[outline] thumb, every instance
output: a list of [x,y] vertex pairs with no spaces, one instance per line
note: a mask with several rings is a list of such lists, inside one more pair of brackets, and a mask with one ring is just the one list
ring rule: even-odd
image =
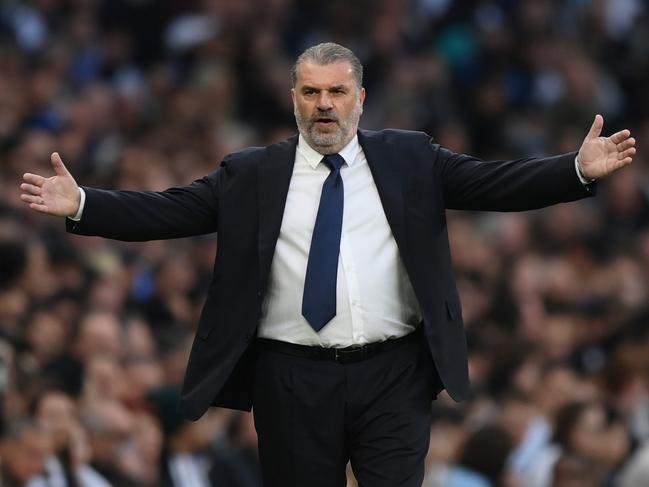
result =
[[69,172],[65,166],[60,156],[57,152],[53,152],[51,156],[51,164],[57,176],[71,176]]
[[596,138],[599,137],[602,131],[604,121],[601,115],[597,114],[589,131],[586,137],[588,139]]

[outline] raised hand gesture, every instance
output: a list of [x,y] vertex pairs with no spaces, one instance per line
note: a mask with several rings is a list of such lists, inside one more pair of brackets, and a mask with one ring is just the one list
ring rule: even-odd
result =
[[602,115],[597,115],[579,151],[578,158],[579,167],[582,174],[588,180],[600,179],[631,163],[636,152],[635,145],[635,139],[631,137],[630,131],[625,129],[607,137],[600,136],[604,123]]
[[51,163],[56,176],[46,178],[40,175],[25,173],[23,177],[24,182],[20,187],[23,192],[20,197],[22,201],[28,203],[30,208],[41,213],[58,216],[71,217],[77,213],[80,203],[80,192],[76,182],[63,163],[58,153],[51,154]]

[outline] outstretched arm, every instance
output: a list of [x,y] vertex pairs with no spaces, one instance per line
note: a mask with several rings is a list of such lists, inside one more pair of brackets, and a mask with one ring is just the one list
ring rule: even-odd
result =
[[628,130],[623,130],[608,137],[600,137],[604,119],[598,114],[578,152],[547,158],[528,158],[511,161],[500,161],[486,162],[467,155],[453,153],[436,145],[437,160],[443,181],[446,207],[458,209],[508,211],[519,211],[539,208],[561,202],[571,201],[594,194],[594,188],[581,182],[575,167],[575,160],[582,179],[586,182],[598,180],[631,163],[636,151],[635,142]]
[[[187,237],[216,231],[218,219],[218,197],[225,172],[224,167],[211,174],[195,181],[190,186],[171,188],[161,192],[105,190],[84,188],[86,197],[81,221],[67,220],[67,228],[70,232],[83,235],[92,235],[127,241],[140,241]],[[74,217],[79,209],[81,197],[78,185],[65,167],[58,154],[54,153],[50,159],[56,175],[49,178],[29,173],[25,174],[21,198],[34,210],[45,214],[67,217]]]

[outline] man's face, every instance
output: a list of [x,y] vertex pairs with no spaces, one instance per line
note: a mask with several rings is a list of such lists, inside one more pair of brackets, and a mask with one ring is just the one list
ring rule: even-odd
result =
[[45,459],[51,452],[49,437],[44,432],[31,428],[22,432],[20,438],[11,441],[7,441],[0,452],[3,456],[3,459],[10,475],[20,482],[27,483],[29,479],[41,474],[44,470]]
[[362,114],[365,95],[364,89],[358,86],[354,77],[351,65],[347,60],[330,64],[322,65],[309,62],[302,62],[297,67],[297,78],[292,93],[296,120],[299,131],[311,147],[322,154],[331,154],[339,152],[354,136],[357,130],[360,116]]

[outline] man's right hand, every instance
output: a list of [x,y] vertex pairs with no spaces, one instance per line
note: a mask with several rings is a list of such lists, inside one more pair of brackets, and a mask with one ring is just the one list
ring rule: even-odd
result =
[[41,213],[58,216],[69,217],[75,216],[79,208],[80,202],[80,193],[78,185],[63,163],[58,153],[54,152],[51,156],[51,163],[56,175],[48,178],[35,174],[27,173],[23,175],[24,182],[20,187],[23,192],[20,197],[22,201],[28,203],[30,208]]

